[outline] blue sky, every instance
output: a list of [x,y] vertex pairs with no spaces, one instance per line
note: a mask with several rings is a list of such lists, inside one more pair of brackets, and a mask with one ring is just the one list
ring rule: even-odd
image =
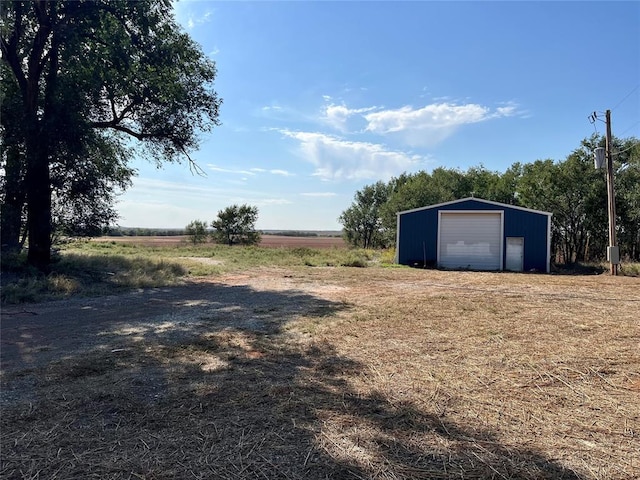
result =
[[195,219],[212,221],[220,210],[232,204],[251,204],[259,207],[258,229],[339,230],[338,216],[352,203],[354,193],[362,187],[400,174],[443,167],[464,169],[480,165],[502,172],[515,162],[528,163],[540,159],[564,160],[589,134],[606,132],[604,122],[589,123],[588,114],[611,109],[613,134],[620,137],[640,136],[640,2],[372,2],[256,2],[181,0],[174,3],[179,23],[217,64],[216,90],[224,101],[220,114],[222,125],[203,137],[200,150],[191,155],[207,176],[193,175],[186,164],[156,168],[153,163],[138,158],[133,165],[139,170],[133,186],[119,198],[118,208],[121,226],[180,228]]

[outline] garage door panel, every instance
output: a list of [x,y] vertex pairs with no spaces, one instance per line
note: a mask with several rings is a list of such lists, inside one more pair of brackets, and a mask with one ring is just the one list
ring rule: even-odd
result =
[[501,254],[502,218],[500,212],[492,213],[450,213],[442,212],[440,216],[439,241],[439,265],[445,268],[465,268],[481,270],[499,270],[501,266]]

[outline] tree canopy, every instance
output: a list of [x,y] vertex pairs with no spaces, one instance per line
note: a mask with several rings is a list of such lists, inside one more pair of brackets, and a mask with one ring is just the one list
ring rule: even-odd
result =
[[338,220],[344,225],[344,234],[345,238],[350,244],[364,248],[375,248],[383,246],[386,242],[385,235],[385,231],[382,224],[380,208],[388,201],[390,186],[380,181],[373,185],[366,186],[360,191],[356,192],[353,205],[343,212]]
[[[51,237],[55,225],[65,224],[75,230],[104,225],[116,215],[112,208],[115,192],[128,186],[134,171],[128,164],[133,154],[131,140],[137,140],[137,153],[152,158],[156,163],[190,160],[189,153],[198,147],[199,133],[209,131],[219,123],[218,117],[221,101],[213,88],[216,66],[175,22],[170,0],[109,1],[105,0],[54,1],[5,1],[1,10],[0,41],[1,52],[0,77],[3,98],[0,115],[0,133],[3,149],[0,159],[6,175],[2,183],[2,248],[18,248],[22,221],[26,222],[29,246],[28,259],[31,264],[45,270],[50,262]],[[72,212],[73,219],[61,217],[58,211]]]
[[[387,247],[395,244],[396,212],[468,197],[475,197],[545,211],[552,212],[552,251],[559,263],[602,259],[606,253],[607,237],[607,197],[604,173],[594,168],[593,149],[604,144],[604,138],[595,135],[582,141],[580,146],[562,161],[540,160],[527,164],[514,163],[503,173],[490,171],[481,166],[469,168],[466,172],[440,167],[430,173],[422,171],[411,174],[405,173],[387,183],[379,182],[365,187],[356,193],[353,204],[343,212],[339,219],[343,226],[345,238],[354,246],[366,246],[361,233],[375,225],[375,241],[367,245]],[[640,260],[640,142],[634,137],[622,140],[613,138],[617,215],[617,236],[622,256],[634,260]],[[385,192],[386,197],[374,207],[373,192]]]
[[245,205],[233,205],[219,211],[216,220],[212,221],[211,225],[214,229],[212,236],[216,242],[226,244],[230,246],[235,244],[252,245],[259,243],[261,237],[259,232],[255,230],[255,226],[258,216],[258,207]]
[[197,220],[192,220],[185,228],[185,235],[187,235],[192,244],[196,245],[197,244],[206,242],[208,234],[207,229],[207,224],[205,221]]

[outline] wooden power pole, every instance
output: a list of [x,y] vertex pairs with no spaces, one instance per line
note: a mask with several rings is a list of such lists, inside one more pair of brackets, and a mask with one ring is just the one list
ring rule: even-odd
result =
[[612,145],[611,122],[611,111],[606,109],[606,157],[607,179],[608,205],[609,231],[609,246],[607,250],[607,257],[610,263],[610,271],[611,275],[617,275],[617,266],[619,262],[619,251],[616,242],[616,215],[615,202],[614,179],[613,159],[611,149]]

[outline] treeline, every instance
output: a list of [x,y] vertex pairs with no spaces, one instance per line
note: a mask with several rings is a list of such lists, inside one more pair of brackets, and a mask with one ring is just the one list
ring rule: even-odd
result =
[[146,228],[138,228],[116,227],[108,227],[103,231],[103,235],[108,236],[180,236],[185,235],[185,229],[168,229]]
[[[605,172],[594,168],[593,150],[605,144],[604,138],[595,135],[581,142],[581,146],[561,161],[541,160],[526,164],[515,163],[502,173],[488,170],[481,165],[464,171],[440,167],[429,173],[422,171],[411,174],[405,173],[387,183],[380,181],[356,192],[353,204],[339,216],[345,239],[352,245],[367,248],[383,248],[395,245],[397,212],[468,197],[474,197],[553,213],[552,222],[552,249],[557,263],[603,260],[608,242],[608,225],[607,192]],[[640,142],[634,137],[624,139],[612,139],[612,153],[614,161],[616,206],[617,239],[622,257],[634,261],[640,260]]]
[[320,236],[316,232],[300,231],[287,230],[285,231],[262,231],[262,235],[284,236],[289,237],[316,237]]

